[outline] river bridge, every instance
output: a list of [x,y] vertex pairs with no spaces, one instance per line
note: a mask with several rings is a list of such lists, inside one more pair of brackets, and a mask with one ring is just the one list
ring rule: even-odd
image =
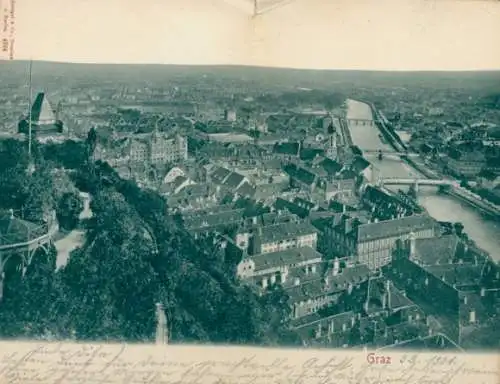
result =
[[348,118],[346,119],[348,124],[354,124],[359,125],[374,126],[375,124],[375,123],[373,119],[357,118],[346,117]]
[[447,179],[426,179],[404,178],[379,178],[377,181],[377,185],[382,188],[389,186],[402,185],[412,185],[417,193],[419,186],[428,186],[447,187],[442,191],[448,194],[466,202],[482,212],[492,217],[496,218],[500,217],[500,207],[482,199],[466,189],[460,186],[458,181]]
[[433,179],[399,178],[380,178],[378,181],[379,185],[385,185],[383,186],[392,185],[411,185],[415,186],[415,187],[418,192],[418,186],[440,186],[459,187],[459,183],[453,180],[445,179]]
[[418,153],[410,152],[385,151],[380,149],[363,149],[362,152],[367,155],[377,155],[382,154],[383,158],[397,158],[399,161],[401,158],[401,156],[412,157],[417,157],[421,156]]

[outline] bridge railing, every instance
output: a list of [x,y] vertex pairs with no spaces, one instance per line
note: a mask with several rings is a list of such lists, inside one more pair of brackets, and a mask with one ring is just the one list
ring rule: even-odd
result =
[[0,249],[19,245],[26,244],[32,241],[40,238],[44,236],[49,235],[50,230],[47,224],[43,224],[35,228],[23,230],[16,233],[9,234],[5,235],[0,235]]

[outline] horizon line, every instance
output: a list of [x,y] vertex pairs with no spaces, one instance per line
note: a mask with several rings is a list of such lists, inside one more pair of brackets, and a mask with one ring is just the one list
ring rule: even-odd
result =
[[117,66],[121,65],[136,66],[152,66],[203,67],[229,67],[252,68],[276,70],[290,70],[313,71],[328,71],[332,72],[336,71],[367,72],[398,72],[402,73],[421,72],[456,72],[500,72],[500,68],[453,69],[379,69],[357,68],[314,68],[292,67],[272,66],[245,64],[223,64],[225,63],[213,64],[165,63],[137,62],[124,63],[122,62],[79,62],[38,59],[5,59],[0,61],[11,62],[30,62],[30,61],[49,64],[72,65],[113,65]]

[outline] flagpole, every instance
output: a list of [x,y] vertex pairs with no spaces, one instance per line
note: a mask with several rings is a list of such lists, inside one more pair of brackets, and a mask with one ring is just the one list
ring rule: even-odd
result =
[[32,60],[30,60],[29,71],[29,104],[28,109],[29,107],[28,116],[28,152],[29,156],[31,156],[32,136]]

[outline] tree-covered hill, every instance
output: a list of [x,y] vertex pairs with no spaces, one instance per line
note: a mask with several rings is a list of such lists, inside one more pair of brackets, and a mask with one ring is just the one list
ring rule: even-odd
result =
[[[93,217],[85,223],[87,230],[86,242],[82,247],[73,251],[65,267],[55,271],[55,249],[48,256],[41,252],[37,254],[23,279],[12,277],[7,280],[3,300],[0,304],[0,335],[4,337],[49,337],[58,339],[145,341],[155,338],[155,302],[162,302],[168,317],[172,342],[253,343],[257,344],[298,343],[297,338],[288,328],[286,319],[289,311],[284,292],[278,290],[266,296],[260,296],[249,287],[243,285],[234,278],[234,265],[225,260],[220,241],[212,235],[196,241],[167,215],[167,202],[153,191],[139,189],[135,183],[123,180],[105,163],[89,162],[92,144],[86,143],[90,149],[80,149],[88,155],[76,167],[67,148],[52,148],[50,163],[45,160],[42,147],[38,152],[37,164],[45,164],[47,176],[56,165],[76,169],[71,175],[77,186],[91,192]],[[32,183],[38,178],[36,171],[32,176],[23,172],[16,184]],[[1,190],[12,181],[0,173]],[[42,188],[42,203],[46,198],[47,190]],[[20,171],[25,163],[12,164]],[[51,202],[56,206],[66,206],[61,203]],[[20,197],[13,193],[13,201]],[[74,142],[61,144],[75,146]],[[49,186],[49,196],[54,196]],[[8,166],[6,172],[13,172]]]

